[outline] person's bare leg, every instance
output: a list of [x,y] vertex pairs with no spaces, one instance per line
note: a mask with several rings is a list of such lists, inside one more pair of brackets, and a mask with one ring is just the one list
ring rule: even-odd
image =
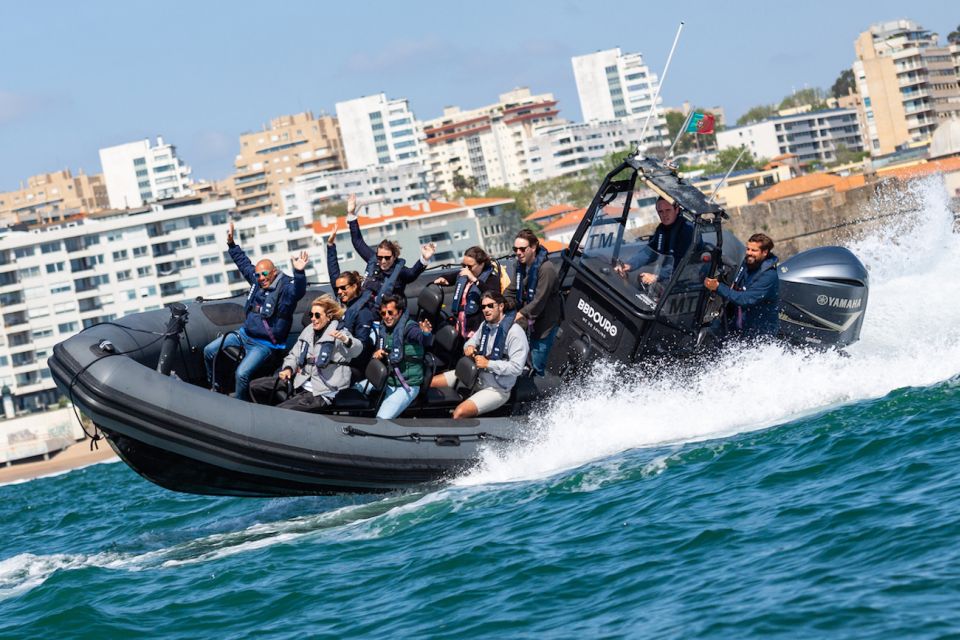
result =
[[478,408],[474,402],[468,399],[459,404],[453,412],[453,419],[463,419],[475,417],[479,414]]
[[448,386],[444,375],[441,373],[433,376],[430,383],[430,388],[443,388]]

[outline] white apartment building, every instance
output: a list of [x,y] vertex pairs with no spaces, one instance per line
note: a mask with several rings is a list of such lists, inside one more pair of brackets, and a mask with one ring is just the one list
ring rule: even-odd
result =
[[[138,209],[94,214],[80,220],[46,226],[29,231],[4,231],[0,236],[0,307],[4,326],[0,335],[0,385],[11,388],[18,411],[36,409],[56,402],[59,396],[46,365],[56,343],[93,324],[116,319],[131,313],[157,309],[168,303],[200,296],[214,297],[245,292],[249,288],[228,256],[225,240],[226,226],[235,206],[233,199],[205,202],[194,198],[167,201]],[[299,216],[267,215],[236,220],[237,241],[253,261],[267,256],[289,273],[289,255],[306,249],[314,260],[322,260],[311,225]],[[318,275],[312,262],[307,271],[309,281],[317,281]]]
[[662,139],[666,137],[667,127],[661,99],[658,95],[655,106],[653,100],[657,90],[658,77],[644,63],[642,53],[622,53],[618,47],[572,58],[572,62],[583,119],[585,122],[610,120],[618,118],[638,118],[645,119],[652,109],[657,108],[645,136],[645,144],[660,144]]
[[421,161],[425,158],[422,144],[423,132],[406,99],[388,100],[384,93],[336,103],[336,110],[348,168],[356,169],[399,162]]
[[355,194],[369,213],[386,214],[394,206],[415,201],[424,201],[430,199],[429,178],[427,170],[421,162],[406,162],[346,170],[310,173],[294,178],[292,187],[282,191],[284,210],[287,214],[297,214],[310,218],[316,209],[346,200],[348,195]]
[[169,198],[190,195],[190,167],[177,157],[175,146],[164,143],[163,138],[158,136],[156,146],[151,147],[149,139],[100,149],[99,154],[110,206],[114,209],[136,208],[153,201]]
[[854,152],[864,150],[856,109],[832,109],[808,112],[768,119],[758,123],[716,132],[719,150],[738,148],[745,145],[755,157],[770,159],[788,153],[795,154],[799,163],[817,162],[824,164],[835,162],[837,150],[841,145]]
[[611,153],[635,150],[642,128],[642,122],[632,119],[615,119],[582,123],[568,123],[538,128],[534,136],[527,141],[527,160],[530,180],[542,180],[578,172],[601,161]]
[[530,181],[526,155],[526,143],[540,125],[559,123],[557,102],[551,93],[532,95],[528,88],[522,87],[500,95],[497,103],[465,111],[455,106],[445,108],[442,116],[423,123],[429,166],[437,191],[450,195],[459,190],[475,189],[482,192],[492,187],[506,186],[517,189]]

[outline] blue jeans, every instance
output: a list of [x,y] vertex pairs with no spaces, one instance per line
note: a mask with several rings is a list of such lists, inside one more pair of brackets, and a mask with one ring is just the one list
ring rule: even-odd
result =
[[[223,342],[224,348],[231,346],[242,345],[245,351],[245,355],[237,367],[235,377],[235,397],[242,400],[249,400],[248,390],[250,379],[262,363],[269,359],[274,350],[260,343],[254,341],[244,334],[230,333]],[[220,346],[221,338],[217,337],[204,348],[204,356],[208,381],[211,387],[213,386],[213,371],[214,359]],[[225,359],[221,357],[217,363],[221,363]]]
[[[377,418],[390,419],[397,417],[415,400],[419,393],[420,385],[411,385],[409,393],[401,386],[397,387],[386,385],[383,399],[376,415]],[[366,379],[357,383],[354,387],[366,394],[369,383]]]
[[554,327],[543,339],[534,339],[530,341],[530,348],[532,365],[535,375],[542,376],[544,375],[549,353],[552,347],[558,331],[558,327]]

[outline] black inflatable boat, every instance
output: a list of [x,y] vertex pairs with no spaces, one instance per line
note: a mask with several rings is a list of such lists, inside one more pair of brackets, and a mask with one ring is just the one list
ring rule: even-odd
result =
[[[56,346],[48,364],[60,389],[89,416],[125,463],[149,480],[173,490],[206,494],[269,496],[386,491],[446,479],[475,465],[485,447],[518,446],[528,434],[527,417],[542,399],[575,380],[581,365],[602,358],[626,362],[651,357],[681,357],[707,349],[712,341],[709,327],[723,311],[723,302],[701,285],[707,274],[729,281],[743,256],[743,244],[722,228],[727,213],[657,160],[631,157],[605,178],[566,250],[550,257],[560,265],[564,314],[545,378],[521,377],[508,404],[493,414],[455,422],[448,417],[461,398],[456,392],[425,389],[401,418],[376,420],[376,403],[351,390],[341,392],[329,413],[307,414],[242,402],[206,389],[202,348],[217,336],[237,329],[243,322],[243,298],[189,302],[92,326]],[[782,330],[786,339],[801,344],[842,347],[858,340],[867,301],[868,279],[864,265],[845,248],[827,247],[802,253],[780,264]],[[652,192],[680,205],[682,215],[695,231],[687,254],[648,267],[671,275],[648,287],[618,276],[612,267],[647,244],[634,233],[645,208],[637,199]],[[444,321],[443,292],[427,283],[450,270],[431,269],[409,288],[411,313],[431,318],[437,327],[435,345],[426,362],[427,374],[457,366],[460,353],[453,328]],[[326,288],[315,287],[301,300],[301,311]],[[379,375],[375,364],[364,373],[376,383]],[[476,374],[462,366],[461,379]]]

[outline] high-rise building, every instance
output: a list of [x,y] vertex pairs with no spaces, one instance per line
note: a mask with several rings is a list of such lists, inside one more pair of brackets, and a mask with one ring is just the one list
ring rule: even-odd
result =
[[652,109],[656,108],[657,112],[653,115],[646,134],[644,144],[661,144],[667,132],[667,126],[662,107],[662,98],[658,96],[654,106],[654,96],[657,91],[658,76],[649,70],[640,53],[622,53],[618,47],[572,58],[573,67],[582,114],[584,122],[610,120],[620,118],[646,118]]
[[7,226],[18,224],[33,224],[55,222],[76,213],[96,211],[110,207],[102,174],[90,176],[81,174],[74,177],[68,168],[58,172],[42,174],[28,178],[26,186],[14,191],[0,193],[0,224]]
[[464,190],[485,191],[492,187],[505,186],[518,188],[530,180],[526,154],[526,141],[533,136],[536,127],[558,123],[557,103],[552,94],[531,95],[529,88],[522,87],[500,95],[498,103],[465,111],[457,107],[446,107],[442,116],[423,123],[429,166],[437,190],[449,194]]
[[346,167],[340,133],[336,118],[324,115],[317,118],[309,111],[293,115],[285,115],[271,120],[269,128],[264,127],[262,131],[242,134],[240,138],[240,151],[235,160],[235,172],[231,179],[230,190],[236,202],[237,212],[243,216],[282,212],[282,191],[292,186],[294,179],[306,173],[338,170]]
[[909,20],[898,20],[873,25],[855,40],[856,59],[852,68],[862,102],[863,120],[866,124],[865,142],[873,155],[886,155],[907,144],[926,141],[940,122],[948,118],[960,116],[960,87],[952,47],[938,47],[938,35]]
[[614,119],[603,121],[594,121],[583,123],[564,123],[553,126],[539,127],[535,133],[527,142],[527,162],[530,180],[542,180],[579,172],[601,161],[610,154],[635,149],[642,129],[642,122],[632,119]]
[[164,143],[163,138],[158,136],[156,146],[151,146],[149,139],[119,145],[98,150],[110,205],[114,209],[136,208],[153,201],[191,194],[189,177],[192,169],[176,156],[176,149],[173,145]]
[[423,132],[406,99],[388,100],[384,93],[335,103],[348,169],[358,169],[374,165],[382,165],[397,162],[423,161],[424,155],[422,145]]

